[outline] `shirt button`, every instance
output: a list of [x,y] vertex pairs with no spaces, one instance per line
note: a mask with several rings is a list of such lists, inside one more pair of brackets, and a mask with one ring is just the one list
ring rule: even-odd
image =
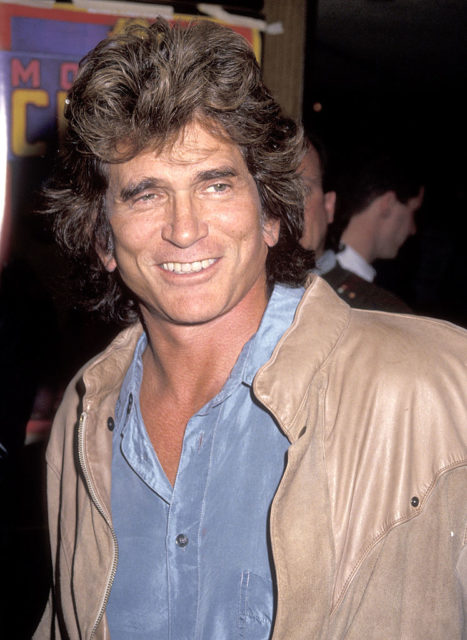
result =
[[178,546],[183,548],[184,547],[188,544],[188,537],[184,534],[178,534],[176,538],[176,543]]
[[115,426],[114,421],[112,417],[109,417],[107,420],[107,425],[109,430],[112,431],[113,431],[114,427]]

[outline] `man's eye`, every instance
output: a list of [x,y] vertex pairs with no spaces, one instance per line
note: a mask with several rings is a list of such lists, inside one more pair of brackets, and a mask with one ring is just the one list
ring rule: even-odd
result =
[[138,205],[142,206],[148,203],[157,202],[159,199],[160,194],[153,192],[148,192],[140,195],[135,198],[133,202],[134,205]]
[[229,189],[229,185],[225,183],[216,183],[211,185],[210,185],[207,190],[209,192],[221,193]]

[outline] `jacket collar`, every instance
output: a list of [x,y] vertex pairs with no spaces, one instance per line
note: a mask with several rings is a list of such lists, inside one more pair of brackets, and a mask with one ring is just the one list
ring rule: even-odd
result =
[[92,403],[110,395],[118,395],[122,383],[127,370],[131,363],[138,340],[144,330],[139,322],[119,333],[106,349],[94,358],[87,366],[83,376],[86,392],[86,403]]
[[[297,309],[293,323],[277,344],[270,360],[258,371],[253,384],[255,395],[277,419],[287,437],[292,443],[300,436],[304,423],[304,417],[301,409],[311,383],[319,383],[318,374],[349,322],[351,311],[350,307],[336,295],[328,284],[318,276],[312,274],[307,281],[307,289]],[[301,375],[295,375],[298,369]]]

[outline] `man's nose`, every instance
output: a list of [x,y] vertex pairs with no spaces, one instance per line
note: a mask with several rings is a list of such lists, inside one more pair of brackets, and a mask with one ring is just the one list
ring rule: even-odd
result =
[[167,220],[162,229],[162,238],[167,241],[181,248],[185,248],[190,246],[208,234],[208,225],[202,218],[202,212],[189,193],[179,193],[174,196],[170,205],[169,215]]

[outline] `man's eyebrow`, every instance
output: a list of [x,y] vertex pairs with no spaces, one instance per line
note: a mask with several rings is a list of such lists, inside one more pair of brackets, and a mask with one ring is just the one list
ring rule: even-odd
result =
[[148,189],[153,189],[157,188],[161,186],[161,182],[157,179],[153,177],[146,177],[135,183],[131,182],[120,190],[119,198],[122,202],[126,202],[131,199]]
[[[126,202],[148,189],[155,189],[162,186],[162,182],[154,177],[145,177],[135,183],[131,182],[120,190],[119,198],[122,202]],[[226,166],[202,171],[196,174],[195,178],[196,182],[200,182],[225,178],[228,177],[235,177],[239,174],[232,166]]]
[[220,167],[199,172],[196,176],[196,181],[200,182],[231,177],[235,177],[239,174],[233,167],[229,166]]

